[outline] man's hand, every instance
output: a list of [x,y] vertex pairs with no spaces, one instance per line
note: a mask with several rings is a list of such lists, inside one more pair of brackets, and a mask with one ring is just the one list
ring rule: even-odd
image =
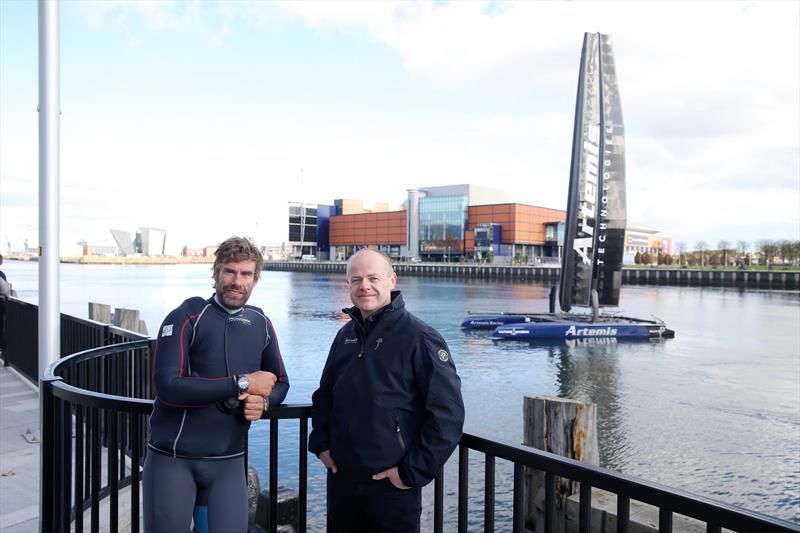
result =
[[338,470],[335,462],[332,458],[328,449],[319,454],[319,458],[326,468],[331,470],[331,472],[335,474]]
[[265,371],[256,371],[256,372],[245,374],[249,381],[249,387],[247,392],[251,394],[260,396],[263,398],[268,398],[277,379],[273,373]]
[[403,490],[407,490],[411,487],[406,486],[402,481],[399,475],[397,467],[393,467],[378,473],[372,476],[372,479],[377,481],[388,478],[391,483],[397,488]]
[[249,421],[259,420],[263,414],[264,408],[264,398],[255,394],[242,393],[238,397],[238,399],[243,401],[244,411],[244,418]]

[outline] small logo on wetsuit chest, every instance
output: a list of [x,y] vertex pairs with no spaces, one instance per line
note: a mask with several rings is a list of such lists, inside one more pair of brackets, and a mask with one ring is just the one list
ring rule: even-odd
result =
[[251,321],[249,319],[242,317],[232,317],[228,320],[231,322],[236,322],[241,323],[247,325],[251,325]]

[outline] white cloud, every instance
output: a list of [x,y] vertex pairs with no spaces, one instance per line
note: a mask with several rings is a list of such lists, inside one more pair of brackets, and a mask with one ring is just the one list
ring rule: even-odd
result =
[[[64,229],[79,234],[96,227],[145,225],[167,228],[175,245],[217,242],[230,231],[197,212],[244,213],[234,227],[255,227],[269,241],[284,239],[287,200],[326,202],[343,196],[399,204],[407,187],[469,182],[509,188],[513,200],[555,207],[564,206],[581,38],[585,29],[612,34],[626,126],[629,219],[687,240],[696,233],[710,241],[746,231],[765,237],[796,234],[800,218],[800,5],[788,2],[509,2],[488,4],[480,2],[148,2],[144,1],[67,2],[64,7],[107,40],[116,35],[132,48],[143,48],[154,35],[171,34],[178,43],[204,42],[224,51],[246,30],[289,31],[301,23],[334,44],[338,36],[396,54],[416,98],[452,93],[453,106],[436,117],[384,118],[385,126],[368,131],[355,124],[369,123],[369,110],[349,101],[339,116],[353,117],[353,124],[333,125],[318,113],[308,113],[302,126],[258,98],[268,85],[248,93],[232,79],[224,91],[195,92],[179,78],[155,81],[146,95],[119,82],[126,95],[105,97],[90,87],[65,86],[69,107],[63,119],[62,177],[68,202]],[[7,202],[21,197],[20,183],[36,184],[36,133],[14,100],[11,115],[3,108],[2,233],[17,225]],[[210,83],[213,79],[199,55],[186,58],[186,74],[201,72]],[[283,72],[275,72],[270,82],[281,83]],[[78,213],[81,199],[90,207]]]

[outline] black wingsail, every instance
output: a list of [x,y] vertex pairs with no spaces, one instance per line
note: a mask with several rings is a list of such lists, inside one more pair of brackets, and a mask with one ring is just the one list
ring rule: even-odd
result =
[[591,306],[591,290],[597,290],[600,305],[618,306],[626,219],[624,152],[624,130],[610,36],[597,33],[593,34],[586,33],[584,37],[577,95],[563,257],[560,285],[560,303],[562,310],[568,311],[574,306]]

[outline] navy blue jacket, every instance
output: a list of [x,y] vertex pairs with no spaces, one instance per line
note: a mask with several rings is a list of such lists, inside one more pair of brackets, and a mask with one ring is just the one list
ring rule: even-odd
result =
[[222,411],[217,404],[239,394],[233,375],[263,370],[275,373],[277,381],[269,397],[270,405],[276,406],[284,400],[289,384],[275,333],[270,321],[259,308],[247,305],[232,315],[212,298],[193,297],[185,301],[167,316],[160,328],[153,364],[153,380],[156,396],[150,422],[149,446],[156,451],[179,457],[203,457],[222,458],[242,455],[250,422],[244,419],[241,409],[231,413]]
[[331,347],[318,389],[312,396],[312,432],[309,438],[309,449],[317,455],[328,449],[340,471],[367,479],[369,475],[397,466],[401,478],[407,486],[424,486],[433,479],[459,442],[462,434],[464,411],[459,378],[447,345],[437,332],[407,311],[399,291],[393,291],[391,304],[363,320],[357,308],[344,309],[353,319],[340,329]]

